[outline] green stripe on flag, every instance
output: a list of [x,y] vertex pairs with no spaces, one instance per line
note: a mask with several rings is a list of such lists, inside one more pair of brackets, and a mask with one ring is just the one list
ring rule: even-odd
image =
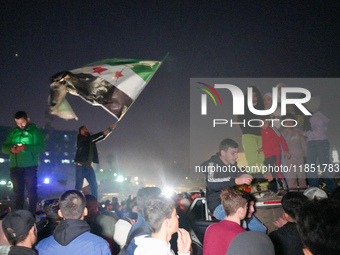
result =
[[129,64],[138,63],[143,60],[133,59],[127,59],[114,58],[110,59],[105,59],[90,63],[91,64],[85,65],[88,66],[102,65],[105,64],[114,66],[118,65],[122,65]]
[[157,70],[160,64],[159,62],[155,62],[155,64],[151,66],[150,65],[140,64],[133,64],[133,67],[130,69],[132,70],[138,75],[146,82],[147,82],[151,79],[153,75]]

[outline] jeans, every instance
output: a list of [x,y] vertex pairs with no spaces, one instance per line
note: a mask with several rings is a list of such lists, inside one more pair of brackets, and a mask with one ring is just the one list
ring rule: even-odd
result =
[[[250,231],[259,231],[265,233],[267,232],[267,228],[253,215],[247,226]],[[220,220],[224,220],[225,218],[225,212],[224,212],[222,204],[220,204],[220,205],[216,207],[213,213],[214,217]],[[244,220],[241,221],[241,226],[243,227]]]
[[20,209],[24,209],[25,196],[25,185],[26,187],[29,200],[29,205],[28,210],[34,215],[36,211],[37,199],[37,174],[38,166],[34,166],[32,167],[16,167],[10,169],[10,175],[13,186],[13,190],[15,194],[15,206],[16,210]]
[[[308,181],[310,187],[319,187],[318,174],[317,159],[319,159],[320,170],[325,168],[327,170],[330,163],[329,154],[329,142],[326,138],[326,140],[316,140],[308,141],[307,146],[307,164],[309,164],[309,170],[314,169],[316,170],[313,172],[308,170],[306,174],[307,175]],[[327,186],[328,191],[333,191],[337,186],[333,178],[332,174],[327,171],[324,171],[323,176],[324,180]]]
[[250,220],[247,225],[246,220],[242,220],[241,223],[242,228],[244,226],[246,226],[251,231],[258,231],[262,232],[266,234],[267,233],[267,229],[258,218],[253,215],[252,216]]
[[84,178],[86,178],[90,186],[91,192],[93,196],[98,197],[98,187],[94,170],[92,167],[78,166],[76,166],[76,175],[75,179],[76,179],[75,189],[78,190],[82,190],[83,182]]
[[222,204],[221,204],[217,206],[214,211],[213,214],[214,217],[220,220],[224,220],[225,218],[225,214]]

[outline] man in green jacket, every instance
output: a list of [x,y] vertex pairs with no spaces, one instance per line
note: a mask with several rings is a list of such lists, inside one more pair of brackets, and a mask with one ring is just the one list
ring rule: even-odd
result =
[[15,121],[18,126],[11,130],[2,146],[2,151],[5,153],[10,155],[10,164],[9,162],[11,180],[13,184],[13,188],[16,198],[15,203],[16,209],[23,209],[24,205],[24,198],[25,186],[26,186],[29,199],[29,211],[34,214],[36,210],[37,198],[37,174],[39,162],[39,154],[45,151],[45,137],[41,130],[39,130],[35,124],[29,122],[30,120],[27,116],[26,112],[18,111],[15,115]]

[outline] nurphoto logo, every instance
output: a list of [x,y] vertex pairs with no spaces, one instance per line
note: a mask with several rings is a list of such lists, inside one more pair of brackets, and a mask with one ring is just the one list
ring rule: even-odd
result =
[[[207,101],[207,96],[208,94],[217,107],[217,103],[214,96],[215,95],[218,99],[221,106],[223,106],[221,98],[216,89],[218,89],[223,93],[231,93],[233,104],[233,115],[245,115],[245,100],[246,100],[249,111],[255,115],[262,116],[268,116],[272,114],[276,111],[278,104],[278,87],[272,87],[272,104],[270,108],[261,110],[255,108],[253,104],[253,87],[247,87],[247,97],[246,99],[241,89],[238,86],[230,84],[214,84],[214,87],[202,82],[196,82],[206,87],[196,87],[206,93],[201,95],[201,115],[207,115],[208,110]],[[283,87],[280,89],[281,107],[281,117],[287,114],[287,105],[293,105],[305,115],[312,115],[303,104],[308,102],[311,98],[311,94],[308,89],[296,87]],[[247,124],[251,127],[255,127],[262,126],[265,122],[261,119],[252,119],[247,121],[237,122],[230,120],[230,124],[241,125],[245,126]],[[278,119],[268,118],[267,121],[271,122],[272,127],[276,121],[281,121],[281,125],[285,127],[287,121],[293,121],[293,126],[297,126],[297,121],[293,119],[282,120]],[[217,125],[223,125],[229,122],[227,119],[213,119],[213,128]],[[298,98],[289,98],[288,95],[293,93],[299,93],[305,97]],[[209,91],[206,88],[210,89],[214,94],[214,95]]]

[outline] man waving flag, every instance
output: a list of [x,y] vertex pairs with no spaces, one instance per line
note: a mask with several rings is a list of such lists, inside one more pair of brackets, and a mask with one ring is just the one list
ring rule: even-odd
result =
[[98,105],[104,108],[118,120],[120,120],[145,87],[161,64],[161,61],[140,60],[130,59],[105,59],[90,64],[84,67],[68,71],[61,72],[56,74],[51,77],[51,92],[50,99],[51,113],[65,119],[70,119],[77,118],[71,107],[65,98],[67,92],[80,97],[93,105]]

